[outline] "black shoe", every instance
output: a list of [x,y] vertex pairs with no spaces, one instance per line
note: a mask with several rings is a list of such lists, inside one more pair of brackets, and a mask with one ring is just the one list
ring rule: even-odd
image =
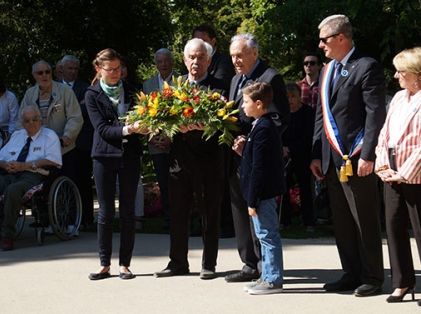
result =
[[111,277],[111,275],[109,271],[106,272],[92,273],[89,274],[89,279],[92,280],[100,280],[105,279]]
[[372,296],[380,294],[382,291],[382,287],[377,285],[367,284],[363,284],[356,289],[355,288],[354,295],[358,297]]
[[127,272],[120,272],[119,274],[119,278],[123,279],[124,280],[132,279],[136,277],[135,276],[130,270]]
[[412,301],[416,300],[415,299],[414,290],[413,288],[407,288],[403,294],[398,296],[391,295],[385,300],[389,303],[393,303],[402,302],[405,296],[408,292],[411,293],[412,297]]
[[168,267],[161,271],[159,271],[154,273],[154,275],[156,278],[163,277],[168,277],[181,275],[185,275],[190,273],[189,269],[187,268],[172,268]]
[[421,306],[421,300],[420,298],[417,302],[418,306]]
[[217,277],[215,270],[203,269],[202,269],[200,273],[200,279],[206,280],[211,279],[213,279]]
[[258,272],[256,271],[252,273],[248,273],[241,271],[225,276],[225,280],[228,282],[246,282],[259,279],[260,276]]
[[326,283],[322,288],[328,292],[337,292],[350,291],[354,290],[361,285],[360,284],[360,283],[355,281],[349,280],[347,280],[342,277],[340,280],[334,282],[328,283]]

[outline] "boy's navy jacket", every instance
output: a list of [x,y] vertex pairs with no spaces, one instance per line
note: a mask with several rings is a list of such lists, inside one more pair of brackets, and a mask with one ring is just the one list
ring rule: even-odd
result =
[[262,115],[256,122],[248,136],[242,154],[240,177],[242,192],[247,203],[248,207],[256,208],[260,200],[264,200],[278,196],[283,193],[284,185],[284,178],[281,154],[282,150],[279,134],[275,125],[269,115]]

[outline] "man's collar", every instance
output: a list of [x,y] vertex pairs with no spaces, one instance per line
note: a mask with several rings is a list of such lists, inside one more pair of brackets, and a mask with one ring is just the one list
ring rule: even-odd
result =
[[201,82],[205,80],[207,78],[208,74],[207,72],[204,76],[196,80],[190,78],[190,75],[188,75],[188,79],[190,83],[193,83],[197,85]]
[[257,67],[260,63],[261,62],[259,58],[258,58],[255,63],[251,70],[247,73],[243,74],[248,78],[250,78],[253,73]]
[[[32,140],[32,141],[36,140],[39,136],[43,127],[41,126],[39,130],[35,135],[31,136],[30,136]],[[29,136],[28,132],[27,135]]]
[[355,51],[355,47],[353,46],[351,49],[345,56],[342,60],[336,60],[336,61],[341,63],[342,65],[346,65],[349,59],[354,52]]

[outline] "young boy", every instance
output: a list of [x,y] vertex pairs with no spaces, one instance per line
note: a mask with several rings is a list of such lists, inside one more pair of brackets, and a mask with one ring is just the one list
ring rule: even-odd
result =
[[[278,293],[282,292],[283,270],[282,249],[278,223],[277,204],[275,197],[282,194],[282,185],[283,175],[281,157],[281,145],[278,132],[269,114],[267,114],[267,109],[273,98],[273,92],[270,84],[258,82],[243,89],[243,103],[242,107],[246,115],[255,119],[252,129],[248,136],[243,149],[240,176],[243,195],[248,205],[248,210],[253,222],[255,233],[261,244],[262,264],[262,271],[260,279],[248,285],[244,288],[249,294],[258,295]],[[237,141],[233,148],[237,153],[241,153]]]

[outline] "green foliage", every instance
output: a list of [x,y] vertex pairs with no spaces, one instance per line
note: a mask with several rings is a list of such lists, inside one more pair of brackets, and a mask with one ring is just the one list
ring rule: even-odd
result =
[[355,29],[355,41],[359,49],[380,60],[386,68],[386,76],[390,78],[393,71],[391,62],[394,55],[403,49],[421,44],[420,33],[421,4],[419,0],[316,0],[198,0],[193,2],[185,0],[57,0],[53,1],[39,0],[0,0],[0,36],[2,40],[0,70],[8,84],[21,95],[31,83],[30,67],[33,62],[42,58],[54,63],[65,54],[71,53],[81,57],[81,77],[89,82],[93,75],[90,63],[98,51],[112,46],[128,58],[128,64],[138,79],[144,80],[154,74],[153,52],[164,46],[174,51],[177,70],[181,73],[185,72],[182,60],[182,52],[185,42],[191,37],[194,26],[204,23],[212,24],[217,31],[218,49],[228,54],[230,38],[238,32],[253,32],[259,40],[261,57],[284,75],[287,81],[302,77],[301,60],[306,52],[318,51],[318,23],[328,15],[342,13],[349,16]]

